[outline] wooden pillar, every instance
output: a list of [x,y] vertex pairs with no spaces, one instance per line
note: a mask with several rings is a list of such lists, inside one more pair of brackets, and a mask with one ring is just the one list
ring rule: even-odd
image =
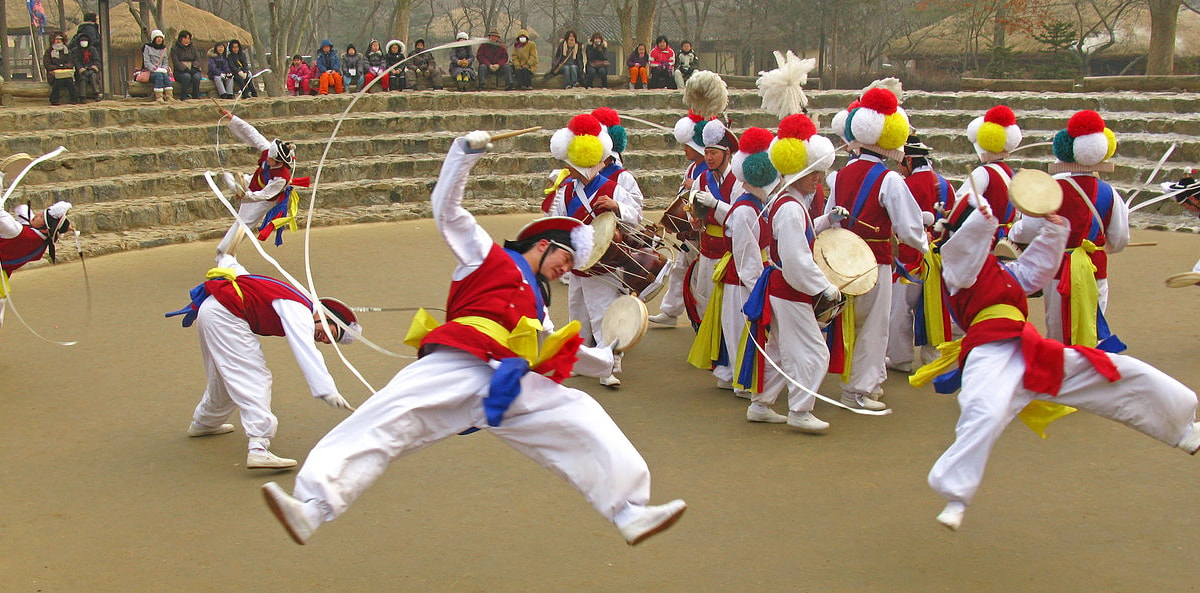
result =
[[115,74],[111,68],[110,21],[110,9],[109,0],[99,0],[97,10],[100,32],[100,42],[103,76],[101,77],[102,83],[102,96],[106,99],[113,99],[113,89],[117,88]]
[[6,10],[6,1],[0,0],[0,76],[5,80],[11,80],[11,53],[8,46],[8,28]]

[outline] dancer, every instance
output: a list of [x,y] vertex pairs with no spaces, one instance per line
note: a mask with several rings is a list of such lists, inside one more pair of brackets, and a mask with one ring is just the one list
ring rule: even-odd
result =
[[539,345],[536,330],[541,329],[549,298],[548,283],[588,257],[592,245],[591,228],[574,219],[553,216],[530,224],[502,249],[460,204],[470,171],[490,144],[489,133],[477,131],[453,142],[432,195],[434,221],[458,261],[446,309],[448,321],[419,339],[421,359],[408,366],[316,445],[298,474],[293,498],[272,482],[263,487],[268,504],[297,543],[304,544],[321,524],[339,517],[382,474],[390,462],[446,438],[475,429],[483,429],[569,481],[597,511],[614,523],[631,546],[671,526],[687,508],[682,500],[649,507],[650,474],[643,458],[598,403],[585,393],[559,384],[573,371],[596,375],[611,372],[611,352],[581,350],[579,364],[574,362],[580,342],[575,322]]
[[1000,225],[996,239],[1007,237],[1018,213],[1008,199],[1009,187],[1014,174],[1012,168],[1004,161],[1021,143],[1023,136],[1013,111],[1005,105],[998,105],[988,110],[983,116],[975,118],[967,127],[967,136],[982,164],[974,169],[956,192],[954,208],[948,218],[955,224],[960,224],[967,214],[979,201],[980,196],[987,200],[991,211],[996,215]]
[[[34,213],[28,204],[18,205],[12,213],[0,210],[0,325],[8,299],[8,280],[15,271],[30,262],[40,259],[46,254],[53,264],[56,260],[55,245],[61,235],[71,229],[70,221],[65,217],[72,206],[70,202],[59,201],[44,210]],[[0,181],[4,180],[0,171]]]
[[277,456],[268,449],[278,427],[278,420],[271,410],[271,373],[266,365],[259,340],[255,336],[281,336],[286,338],[314,397],[335,408],[353,410],[351,406],[338,391],[315,342],[349,344],[361,330],[352,311],[343,302],[330,298],[320,299],[328,322],[323,322],[315,304],[303,293],[285,282],[265,276],[251,275],[231,254],[218,257],[217,267],[209,270],[205,281],[191,290],[192,302],[180,310],[168,313],[167,317],[182,315],[184,328],[196,323],[208,383],[187,432],[190,437],[226,434],[234,430],[233,425],[223,422],[237,409],[248,440],[246,469],[284,469],[296,466],[296,460]]
[[[698,254],[693,238],[680,237],[680,247],[675,253],[667,285],[660,302],[660,312],[649,317],[649,322],[668,327],[675,327],[679,316],[686,311],[693,327],[698,327],[703,312],[696,310],[691,286],[695,280],[694,267]],[[701,122],[703,118],[691,112],[678,121],[674,127],[675,140],[683,147],[684,154],[689,163],[682,180],[677,195],[681,195],[699,188],[700,180],[707,171],[704,155],[704,147],[696,140],[694,132],[696,124]]]

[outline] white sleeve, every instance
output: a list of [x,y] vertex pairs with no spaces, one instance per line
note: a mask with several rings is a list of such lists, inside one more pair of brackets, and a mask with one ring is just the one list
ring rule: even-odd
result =
[[732,257],[741,283],[748,289],[752,289],[762,272],[763,268],[761,250],[759,246],[759,233],[758,216],[753,208],[744,206],[732,210],[725,223],[726,235],[731,239],[732,249]]
[[999,223],[993,218],[986,218],[976,209],[967,218],[959,229],[943,245],[940,251],[942,258],[942,274],[945,286],[951,295],[974,284],[983,265],[992,250],[992,240]]
[[251,146],[260,151],[267,150],[271,143],[252,125],[237,116],[232,116],[228,124],[230,131],[243,142]]
[[273,177],[261,190],[253,191],[247,191],[244,199],[251,201],[267,201],[275,198],[285,189],[288,179],[284,177]]
[[627,191],[635,204],[640,217],[641,213],[644,209],[644,195],[638,183],[632,174],[628,170],[623,170],[616,180],[617,184]]
[[1016,221],[1011,228],[1008,237],[1015,242],[1024,244],[1029,243],[1038,235],[1041,228],[1045,223],[1043,218],[1037,217],[1027,217],[1022,215]]
[[271,304],[281,319],[287,340],[295,358],[309,386],[314,398],[337,393],[336,385],[326,366],[322,355],[315,345],[313,311],[301,303],[287,299],[277,299]]
[[1118,191],[1114,187],[1113,192],[1113,205],[1109,223],[1105,231],[1105,251],[1110,254],[1122,252],[1130,241],[1130,230],[1128,218],[1128,208]]
[[880,201],[892,222],[893,233],[900,241],[922,252],[928,252],[927,237],[920,208],[901,175],[893,171],[888,171],[885,175],[880,191]]
[[464,138],[458,138],[453,143],[441,169],[438,180],[431,195],[432,213],[436,226],[459,263],[459,267],[455,270],[454,277],[459,280],[481,265],[494,244],[492,239],[476,221],[471,213],[461,206],[467,180],[472,167],[484,155],[483,151],[469,151]]
[[567,199],[565,191],[566,185],[560,184],[555,193],[555,197],[552,202],[550,211],[547,216],[568,216],[566,209],[566,205]]
[[[968,196],[981,195],[988,190],[990,178],[985,167],[981,166],[973,169],[967,179],[965,179],[959,189],[955,193],[956,201]],[[969,203],[974,206],[978,203],[973,197]],[[994,213],[998,216],[1004,213]]]
[[782,261],[778,262],[784,278],[791,287],[806,294],[814,295],[822,292],[832,285],[816,265],[811,251],[805,238],[805,229],[808,221],[799,204],[789,202],[779,208],[772,220],[772,230],[775,237],[781,238],[780,257]]
[[1049,286],[1063,261],[1063,254],[1069,234],[1069,225],[1059,225],[1046,222],[1041,225],[1041,232],[1035,237],[1017,260],[1005,264],[1009,270],[1017,279],[1027,294]]
[[9,212],[0,210],[0,239],[11,239],[19,235],[22,230],[22,226]]
[[577,352],[577,360],[572,370],[577,374],[590,377],[601,378],[606,377],[612,374],[614,365],[614,358],[612,350],[604,346],[590,347],[581,345]]
[[618,218],[622,221],[630,225],[639,226],[641,222],[642,207],[640,201],[640,196],[635,196],[630,192],[618,183],[613,193],[613,199],[618,203],[620,212],[618,214]]
[[222,268],[227,268],[233,270],[236,277],[250,273],[244,266],[240,264],[234,255],[227,253],[222,253],[218,255],[216,262],[216,266]]

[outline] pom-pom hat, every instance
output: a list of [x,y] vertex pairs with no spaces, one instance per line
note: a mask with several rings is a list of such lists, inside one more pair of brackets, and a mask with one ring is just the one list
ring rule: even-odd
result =
[[738,150],[738,141],[735,135],[717,118],[696,123],[694,127],[694,141],[705,149],[710,148],[718,148],[732,153]]
[[693,111],[689,111],[688,115],[678,120],[674,127],[674,134],[677,141],[681,144],[687,145],[699,153],[703,153],[704,147],[702,141],[697,139],[696,134],[696,126],[705,120]]
[[780,123],[777,137],[771,144],[768,150],[771,162],[777,171],[785,177],[784,182],[785,186],[814,171],[824,171],[832,167],[836,155],[833,143],[826,138],[818,134],[816,126],[808,116],[801,114],[795,114],[784,118]]
[[772,163],[768,151],[776,137],[768,130],[756,127],[751,127],[744,132],[740,138],[738,151],[734,154],[731,160],[731,169],[736,178],[745,185],[752,188],[768,188],[774,185],[779,178],[779,173]]
[[1054,137],[1053,144],[1054,155],[1059,162],[1051,165],[1050,173],[1068,171],[1074,172],[1113,171],[1113,164],[1105,162],[1115,154],[1117,143],[1115,135],[1106,125],[1099,113],[1091,110],[1083,110],[1073,115],[1068,121],[1067,128],[1059,131]]
[[515,241],[521,241],[546,239],[553,245],[571,252],[573,256],[576,269],[581,269],[590,258],[592,254],[594,242],[594,231],[593,227],[575,218],[559,216],[552,216],[538,219],[528,224],[519,231]]
[[986,112],[983,116],[975,118],[967,127],[967,135],[981,161],[988,162],[1004,159],[1017,148],[1022,140],[1022,132],[1016,121],[1015,115],[1011,109],[1004,105],[997,105]]
[[555,132],[550,141],[550,151],[555,158],[563,161],[590,180],[601,168],[613,149],[613,142],[603,125],[596,117],[590,114],[581,114],[572,118],[566,127]]
[[627,132],[621,123],[619,114],[613,109],[608,107],[601,107],[592,111],[591,115],[597,119],[604,126],[604,130],[608,133],[612,141],[612,151],[616,153],[623,153],[627,146],[628,137]]
[[[844,130],[837,130],[841,136],[850,143],[851,147],[871,151],[890,158],[898,159],[902,157],[901,149],[910,134],[909,120],[903,109],[899,107],[899,97],[890,89],[883,86],[867,89],[858,101],[858,106],[850,108],[845,119]],[[835,117],[834,124],[838,123],[839,118]]]

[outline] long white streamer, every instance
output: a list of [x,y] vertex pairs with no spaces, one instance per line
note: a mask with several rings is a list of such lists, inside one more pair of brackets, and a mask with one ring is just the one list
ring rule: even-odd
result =
[[1165,163],[1177,147],[1177,143],[1172,143],[1172,145],[1168,148],[1152,170],[1145,181],[1143,182],[1143,186],[1136,188],[1126,201],[1126,206],[1129,207],[1145,186],[1150,184],[1162,168]]
[[850,411],[857,414],[865,415],[878,416],[887,415],[892,413],[892,409],[878,410],[880,411],[854,408],[847,406],[839,401],[833,399],[816,392],[800,383],[785,372],[766,352],[763,348],[752,335],[746,336],[754,345],[766,362],[778,372],[783,377],[793,385],[821,400],[833,405]]

